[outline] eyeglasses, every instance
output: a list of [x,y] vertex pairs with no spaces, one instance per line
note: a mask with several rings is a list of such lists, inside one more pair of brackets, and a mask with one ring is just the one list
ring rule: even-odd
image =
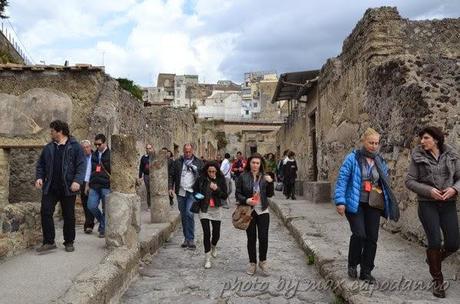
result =
[[209,170],[206,172],[211,173],[215,173],[218,171],[214,170]]

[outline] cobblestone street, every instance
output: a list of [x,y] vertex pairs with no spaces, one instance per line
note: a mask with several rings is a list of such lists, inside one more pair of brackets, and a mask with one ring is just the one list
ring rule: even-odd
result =
[[202,228],[196,217],[195,228],[197,243],[197,251],[192,251],[180,248],[183,239],[180,226],[169,241],[159,250],[150,263],[142,267],[139,278],[132,284],[122,299],[121,303],[255,303],[330,303],[335,299],[332,291],[314,291],[306,290],[308,282],[319,282],[321,279],[314,266],[308,266],[307,258],[277,217],[271,212],[268,257],[272,276],[266,278],[257,273],[253,278],[245,273],[248,261],[246,246],[246,236],[244,231],[236,230],[231,223],[231,215],[233,208],[225,209],[221,233],[221,239],[218,244],[218,258],[213,260],[213,267],[207,270],[203,268],[204,258],[204,250],[202,246]]

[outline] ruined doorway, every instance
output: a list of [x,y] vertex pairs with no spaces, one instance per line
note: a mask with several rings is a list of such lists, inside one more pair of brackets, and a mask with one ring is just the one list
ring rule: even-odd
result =
[[317,153],[317,143],[316,122],[316,110],[309,115],[309,129],[310,135],[309,133],[311,145],[309,150],[310,150],[311,167],[310,168],[310,180],[313,181],[317,181],[318,174]]
[[250,149],[250,155],[252,155],[256,153],[257,153],[257,146],[251,146]]

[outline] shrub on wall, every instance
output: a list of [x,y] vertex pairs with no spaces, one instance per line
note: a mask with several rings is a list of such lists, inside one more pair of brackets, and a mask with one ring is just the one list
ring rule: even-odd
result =
[[120,86],[125,90],[129,92],[134,96],[141,101],[143,101],[143,94],[141,88],[137,85],[131,80],[124,78],[117,78],[117,80]]

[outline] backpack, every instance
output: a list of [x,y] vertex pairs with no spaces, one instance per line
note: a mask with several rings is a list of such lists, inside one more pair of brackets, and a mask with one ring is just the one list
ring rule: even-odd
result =
[[247,205],[238,205],[232,215],[232,223],[235,228],[242,230],[246,230],[248,227],[252,219],[251,212],[252,214],[252,207]]

